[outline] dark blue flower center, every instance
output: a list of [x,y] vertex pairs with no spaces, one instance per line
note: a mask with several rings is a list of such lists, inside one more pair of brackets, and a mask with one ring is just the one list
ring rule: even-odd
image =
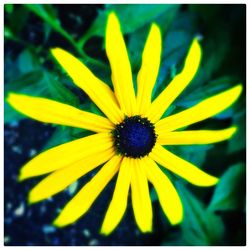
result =
[[126,117],[123,122],[117,125],[116,126],[112,133],[114,137],[114,145],[116,149],[117,153],[121,154],[125,156],[135,158],[139,158],[144,156],[150,153],[156,141],[156,135],[154,130],[154,126],[147,118],[143,118],[140,116],[133,116],[131,117]]

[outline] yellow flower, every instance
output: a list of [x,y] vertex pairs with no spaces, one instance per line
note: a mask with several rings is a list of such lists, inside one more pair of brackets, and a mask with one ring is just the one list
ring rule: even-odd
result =
[[236,126],[221,130],[175,131],[215,115],[232,105],[240,95],[242,88],[240,84],[230,89],[204,100],[192,107],[176,114],[161,119],[164,113],[195,76],[199,66],[202,52],[198,40],[194,39],[191,45],[182,70],[159,95],[156,99],[151,102],[152,91],[159,69],[161,53],[161,34],[157,24],[152,24],[144,49],[142,57],[142,64],[137,79],[137,94],[134,90],[131,68],[125,44],[116,14],[112,13],[108,16],[106,32],[106,51],[111,66],[114,91],[92,73],[83,63],[67,52],[59,48],[53,49],[52,54],[78,87],[85,92],[107,117],[102,117],[65,104],[47,99],[11,93],[8,98],[8,102],[18,111],[38,121],[63,125],[86,129],[96,132],[96,134],[72,141],[45,151],[34,158],[21,168],[20,180],[51,173],[29,192],[29,203],[41,201],[61,191],[79,178],[100,165],[104,164],[97,174],[76,194],[62,210],[54,222],[55,226],[62,227],[73,223],[87,212],[95,200],[112,178],[118,173],[115,189],[101,228],[101,233],[108,235],[115,229],[121,220],[126,210],[129,190],[131,186],[132,204],[136,222],[142,232],[152,232],[152,208],[149,191],[148,181],[152,183],[156,191],[162,208],[170,223],[174,225],[180,223],[183,218],[183,207],[177,192],[167,175],[163,173],[157,163],[173,173],[198,186],[211,186],[217,183],[218,179],[204,172],[194,165],[168,151],[162,145],[205,144],[219,142],[230,138],[236,132]]

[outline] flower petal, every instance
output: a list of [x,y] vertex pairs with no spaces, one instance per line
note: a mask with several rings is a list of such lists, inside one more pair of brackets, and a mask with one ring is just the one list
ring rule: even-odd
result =
[[123,119],[123,115],[118,106],[114,94],[110,88],[93,74],[82,62],[66,51],[60,48],[56,48],[51,50],[52,54],[72,79],[75,84],[82,89],[103,112],[114,124],[120,123]]
[[115,94],[120,105],[122,111],[128,116],[135,115],[136,111],[135,103],[135,96],[133,84],[132,74],[131,67],[126,47],[122,34],[119,22],[117,16],[113,13],[109,14],[106,31],[106,51],[110,64],[112,72],[112,80],[114,87]]
[[135,217],[137,224],[141,231],[145,233],[147,232],[151,232],[152,230],[152,218],[153,216],[151,200],[150,198],[147,178],[144,170],[144,166],[141,159],[132,159],[133,164],[131,176],[131,183],[132,201],[133,209]]
[[129,188],[131,180],[131,172],[132,168],[131,164],[131,160],[132,159],[124,157],[122,162],[117,180],[116,185],[113,196],[108,209],[105,216],[101,229],[101,233],[105,235],[107,235],[111,233],[117,226],[121,220],[125,212],[127,205],[127,203]]
[[201,186],[210,186],[214,185],[218,182],[218,178],[217,178],[206,173],[201,170],[192,164],[170,152],[159,145],[155,145],[155,146],[150,155],[151,158],[164,167],[169,170],[183,178],[194,185]]
[[156,129],[158,133],[162,133],[175,130],[203,120],[213,116],[221,112],[233,104],[237,99],[240,95],[242,91],[242,85],[237,85],[237,86],[218,94],[208,98],[194,106],[190,108],[178,113],[165,118],[156,123]]
[[138,74],[137,81],[138,86],[137,93],[137,103],[139,115],[140,114],[144,115],[148,109],[151,103],[151,98],[152,90],[156,81],[160,65],[161,53],[162,44],[161,37],[161,33],[158,26],[154,23],[151,27],[144,49],[142,57],[142,63],[141,68]]
[[19,180],[27,179],[28,178],[45,174],[70,165],[77,161],[82,160],[87,157],[91,155],[93,156],[98,153],[113,147],[112,137],[111,137],[110,133],[100,133],[98,134],[92,135],[63,144],[43,152],[31,160],[25,165],[22,167],[20,175]]
[[162,145],[178,145],[199,144],[206,144],[220,142],[231,138],[236,131],[238,129],[235,127],[231,127],[231,128],[220,130],[210,130],[188,131],[183,131],[171,132],[159,133],[158,135],[157,142]]
[[103,117],[87,112],[78,109],[69,105],[54,101],[49,99],[18,94],[10,93],[7,100],[9,104],[18,111],[36,120],[48,123],[51,123],[63,125],[75,127],[82,128],[96,132],[106,132],[113,128],[113,124],[107,119]]
[[168,218],[171,224],[173,225],[177,224],[181,222],[183,218],[183,208],[181,200],[175,188],[169,179],[160,169],[154,161],[148,157],[145,157],[143,160],[146,173],[149,180],[153,185],[156,191],[162,208],[165,214]]
[[120,164],[121,158],[120,156],[114,156],[109,160],[91,180],[77,193],[74,197],[63,209],[59,215],[53,223],[56,227],[62,227],[73,223],[87,212],[91,206],[98,196],[113,177],[117,172],[119,168]]
[[194,39],[192,43],[185,61],[184,67],[180,73],[174,77],[174,78],[164,90],[160,94],[153,102],[150,107],[146,114],[146,118],[147,117],[153,122],[157,122],[172,103],[181,93],[192,80],[194,77],[199,67],[201,59],[201,55],[202,53],[201,48],[197,39]]
[[49,197],[63,190],[68,186],[78,179],[98,166],[109,160],[115,153],[111,147],[110,149],[102,152],[100,152],[93,157],[93,154],[83,159],[78,161],[67,167],[58,170],[54,172],[44,179],[30,191],[29,196],[29,202],[32,203],[40,201]]

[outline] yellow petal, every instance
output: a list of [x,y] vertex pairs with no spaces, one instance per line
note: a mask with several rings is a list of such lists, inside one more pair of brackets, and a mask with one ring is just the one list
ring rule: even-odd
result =
[[96,175],[80,190],[75,196],[63,209],[59,215],[53,223],[56,227],[62,227],[67,225],[73,223],[87,212],[91,206],[98,196],[113,177],[119,169],[121,158],[120,156],[114,156],[110,161],[106,163]]
[[217,178],[206,173],[201,170],[194,165],[179,157],[170,152],[159,145],[155,145],[155,146],[150,155],[151,158],[164,167],[169,170],[183,178],[194,185],[201,186],[211,186],[215,185],[218,181],[218,178]]
[[10,93],[7,100],[10,105],[14,108],[21,113],[30,117],[36,120],[44,122],[82,128],[96,132],[106,132],[112,129],[114,125],[107,119],[103,117],[87,112],[86,112],[65,104],[51,100],[45,98],[35,97],[25,95]]
[[30,191],[29,196],[29,202],[32,203],[40,201],[49,197],[63,190],[68,186],[78,179],[98,166],[109,160],[115,153],[113,149],[110,149],[99,153],[95,155],[91,155],[87,157],[82,160],[80,160],[65,168],[57,170],[44,179]]
[[113,196],[108,209],[105,216],[101,229],[101,233],[105,235],[107,235],[111,233],[117,226],[121,220],[125,212],[127,206],[127,202],[129,189],[131,178],[131,160],[132,159],[124,157],[122,162],[121,165],[119,173],[114,192]]
[[148,157],[143,158],[144,167],[147,175],[147,177],[149,180],[153,185],[156,191],[162,208],[165,214],[168,218],[171,224],[173,225],[177,224],[181,222],[183,218],[183,208],[182,203],[178,194],[175,188],[169,179],[160,169],[154,161]]
[[18,180],[21,180],[40,175],[45,174],[70,165],[77,161],[82,160],[90,155],[94,155],[99,153],[99,152],[107,150],[113,146],[112,138],[109,133],[101,133],[92,135],[63,144],[43,152],[34,158],[22,167],[20,175]]
[[136,112],[135,107],[136,102],[135,101],[135,94],[134,92],[132,75],[130,63],[126,47],[122,34],[119,22],[117,16],[113,12],[109,15],[108,19],[106,31],[106,51],[110,64],[112,72],[112,80],[114,87],[115,94],[120,105],[122,111],[128,116],[135,115]]
[[162,145],[178,145],[199,144],[206,144],[220,142],[231,138],[236,131],[238,129],[235,127],[231,127],[231,128],[220,130],[205,130],[191,131],[187,131],[167,132],[159,133],[157,138],[157,142]]
[[103,112],[112,122],[116,124],[121,122],[123,118],[123,115],[120,110],[117,104],[114,94],[110,88],[93,74],[82,62],[66,51],[60,48],[56,48],[51,50],[52,54],[72,79],[75,84],[82,89]]
[[157,122],[172,103],[181,93],[192,80],[198,70],[200,64],[202,51],[199,43],[197,39],[194,39],[192,43],[185,61],[184,67],[180,73],[174,77],[174,78],[164,90],[160,94],[153,102],[150,107],[146,114],[146,118],[147,117],[153,122]]
[[147,232],[151,232],[152,230],[152,216],[153,218],[152,210],[152,206],[150,197],[149,192],[148,183],[144,168],[144,164],[143,164],[141,159],[132,159],[132,161],[133,167],[132,165],[131,182],[132,201],[133,209],[134,213],[137,224],[141,231],[145,233]]
[[138,86],[137,93],[137,99],[138,113],[144,115],[148,109],[151,103],[151,96],[153,87],[156,81],[160,65],[161,51],[162,46],[161,37],[161,33],[158,26],[154,23],[151,27],[144,49],[142,57],[142,63],[141,68],[138,74],[137,81]]
[[165,118],[156,123],[156,129],[158,133],[162,133],[175,130],[203,120],[213,116],[221,112],[233,104],[237,99],[240,95],[242,91],[242,85],[237,85],[237,86],[218,94],[208,98],[194,106],[190,108],[178,113]]

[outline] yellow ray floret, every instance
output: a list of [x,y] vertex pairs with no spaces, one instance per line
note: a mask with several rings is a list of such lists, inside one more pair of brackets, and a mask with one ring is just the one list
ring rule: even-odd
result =
[[144,163],[144,167],[147,175],[147,177],[149,180],[153,185],[157,193],[162,209],[172,225],[173,225],[177,224],[181,222],[183,218],[183,209],[181,201],[179,196],[176,190],[171,182],[168,177],[164,174],[153,160],[148,157],[144,157],[142,161]]
[[114,126],[109,120],[103,117],[87,112],[80,110],[69,105],[54,101],[49,99],[18,94],[10,93],[7,100],[10,105],[14,108],[21,113],[30,117],[36,120],[43,122],[63,125],[81,128],[90,130],[96,132],[106,132],[112,129]]
[[78,161],[67,167],[58,170],[54,172],[45,178],[30,191],[29,196],[29,203],[37,202],[47,198],[63,190],[71,184],[78,179],[98,166],[104,163],[110,159],[115,153],[111,147],[110,149],[102,152],[100,152],[93,157],[93,155],[91,155]]
[[174,78],[169,84],[159,95],[153,102],[150,107],[147,111],[145,115],[147,117],[153,122],[157,122],[159,120],[166,110],[172,103],[180,94],[186,87],[191,81],[194,77],[199,67],[201,59],[202,51],[199,43],[197,39],[195,38],[192,43],[185,61],[184,67],[180,73],[174,77]]
[[75,84],[82,89],[103,112],[112,122],[116,124],[121,122],[123,118],[123,115],[118,107],[116,99],[113,92],[108,86],[108,85],[104,83],[93,74],[82,62],[66,51],[60,48],[56,48],[51,50],[52,54],[63,68],[69,75],[72,79]]
[[78,192],[75,196],[63,209],[59,215],[56,219],[53,224],[58,227],[62,227],[74,222],[87,212],[88,210],[101,192],[117,172],[119,168],[119,165],[121,158],[120,156],[114,156],[110,161],[106,163],[96,175]]
[[233,104],[237,100],[240,95],[242,91],[242,85],[237,85],[237,86],[218,94],[208,98],[194,106],[190,108],[178,113],[165,118],[156,123],[156,129],[157,133],[164,133],[168,131],[171,131],[187,126],[203,120],[213,116],[221,112]]
[[128,194],[131,180],[131,174],[132,168],[131,164],[131,160],[132,159],[124,157],[120,167],[119,173],[116,184],[113,196],[108,209],[105,216],[101,229],[101,233],[105,235],[107,235],[111,233],[117,226],[121,220],[125,212],[127,205]]
[[142,164],[141,160],[135,159],[132,160],[133,163],[131,177],[131,193],[133,209],[135,217],[137,224],[141,231],[145,233],[147,232],[151,232],[152,230],[152,218],[153,216],[151,200],[150,198],[147,178],[144,169],[144,164]]
[[114,13],[111,13],[108,18],[107,26],[106,31],[106,52],[110,63],[112,74],[112,80],[114,88],[115,94],[120,105],[121,109],[126,115],[130,116],[136,114],[136,106],[135,95],[133,85],[132,73],[129,59],[125,43],[122,34],[120,26],[118,19]]
[[209,130],[187,131],[165,132],[163,132],[159,133],[159,135],[157,139],[157,142],[162,145],[178,145],[199,144],[207,144],[219,142],[229,139],[233,136],[237,129],[236,127],[231,127],[231,128],[220,130]]
[[158,163],[167,169],[180,176],[181,177],[194,185],[201,186],[211,186],[215,185],[218,181],[218,178],[217,178],[206,173],[201,170],[192,164],[181,158],[177,156],[165,149],[161,146],[160,145],[156,145],[150,154],[150,157]]
[[82,160],[87,157],[91,155],[93,156],[99,153],[99,152],[107,150],[113,146],[111,135],[108,133],[100,133],[93,135],[89,136],[66,143],[48,150],[40,154],[23,166],[20,173],[19,180],[21,180],[51,172],[61,168],[66,167],[81,159]]
[[160,65],[161,53],[162,44],[161,39],[161,34],[159,28],[156,24],[152,24],[145,46],[143,51],[142,60],[142,64],[139,72],[137,78],[137,83],[138,87],[137,92],[137,98],[138,114],[144,114],[149,107],[151,103],[151,98],[152,90],[156,81]]

